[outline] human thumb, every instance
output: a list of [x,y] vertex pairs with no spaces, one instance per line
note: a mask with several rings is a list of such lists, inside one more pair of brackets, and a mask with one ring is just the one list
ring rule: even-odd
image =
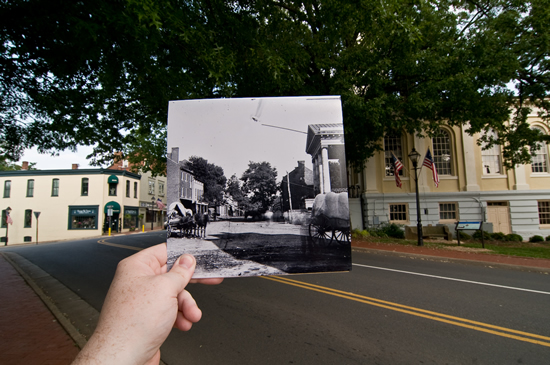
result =
[[196,264],[196,260],[192,255],[184,254],[177,259],[172,268],[167,274],[170,277],[174,280],[179,293],[182,292],[186,286],[189,282],[194,272]]

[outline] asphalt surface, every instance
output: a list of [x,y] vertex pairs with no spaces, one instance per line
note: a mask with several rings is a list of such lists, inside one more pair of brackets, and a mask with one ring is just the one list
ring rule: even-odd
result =
[[[195,285],[188,287],[204,313],[203,318],[190,332],[184,333],[175,330],[162,348],[162,359],[168,364],[192,363],[197,364],[274,364],[289,363],[312,364],[351,364],[378,363],[383,364],[440,363],[459,364],[472,363],[495,364],[522,363],[545,364],[550,356],[550,289],[549,270],[537,261],[526,260],[539,267],[490,261],[487,254],[469,253],[469,259],[441,256],[441,251],[434,255],[404,251],[411,248],[385,246],[376,248],[364,247],[353,252],[353,267],[350,273],[300,275],[276,278],[248,278],[226,279],[223,284],[214,287]],[[163,231],[143,234],[31,246],[8,247],[0,251],[15,253],[42,268],[63,287],[70,289],[97,311],[101,306],[118,261],[139,249],[165,241]],[[55,299],[56,289],[51,289],[50,295],[70,318],[81,333],[92,333],[93,319],[73,302],[62,306],[67,298]],[[480,255],[488,259],[482,262]]]

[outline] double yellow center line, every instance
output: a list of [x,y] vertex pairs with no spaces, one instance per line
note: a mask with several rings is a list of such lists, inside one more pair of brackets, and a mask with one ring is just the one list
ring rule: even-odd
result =
[[462,318],[435,312],[391,302],[330,288],[282,277],[267,276],[262,278],[273,281],[342,298],[395,311],[437,321],[482,332],[548,347],[550,347],[550,337],[543,336],[515,330]]

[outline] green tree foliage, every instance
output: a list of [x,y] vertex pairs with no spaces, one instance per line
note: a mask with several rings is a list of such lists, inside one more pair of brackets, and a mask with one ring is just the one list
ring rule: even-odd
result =
[[463,125],[470,134],[495,129],[498,137],[484,140],[486,148],[496,143],[502,146],[506,166],[529,162],[532,153],[549,137],[530,129],[525,119],[534,107],[548,123],[550,102],[546,100],[549,88],[550,0],[414,0],[348,0],[240,0],[229,2],[218,0],[134,0],[118,1],[2,0],[0,4],[0,137],[7,142],[1,153],[16,160],[24,148],[38,146],[40,151],[74,149],[77,144],[93,145],[97,163],[107,162],[116,150],[148,157],[148,168],[161,171],[166,148],[162,149],[168,100],[213,97],[242,97],[296,95],[342,95],[348,161],[358,167],[379,148],[380,139],[385,133],[396,131],[432,135],[443,125]]
[[221,203],[223,198],[223,191],[225,187],[227,179],[224,175],[223,168],[214,164],[210,163],[205,158],[194,156],[189,157],[189,163],[188,167],[193,171],[195,178],[204,183],[204,201],[212,203],[216,201]]
[[242,190],[247,196],[251,204],[255,204],[261,211],[265,212],[273,202],[278,189],[276,181],[277,175],[276,168],[272,167],[269,162],[254,162],[250,161],[247,169],[243,174],[241,178],[243,182]]

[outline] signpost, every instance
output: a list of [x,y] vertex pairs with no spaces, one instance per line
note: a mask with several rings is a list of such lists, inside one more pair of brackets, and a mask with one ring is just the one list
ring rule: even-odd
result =
[[108,205],[107,208],[108,208],[107,213],[109,220],[108,218],[109,225],[108,232],[108,236],[111,236],[111,218],[113,214],[113,207],[112,205]]
[[460,246],[460,230],[480,230],[481,232],[482,242],[482,246],[484,249],[484,235],[482,229],[483,222],[457,222],[456,225],[455,229],[457,233],[457,236],[458,246]]
[[41,212],[34,211],[34,214],[37,221],[36,228],[36,245],[38,245],[38,227],[39,221],[38,219],[41,213]]

